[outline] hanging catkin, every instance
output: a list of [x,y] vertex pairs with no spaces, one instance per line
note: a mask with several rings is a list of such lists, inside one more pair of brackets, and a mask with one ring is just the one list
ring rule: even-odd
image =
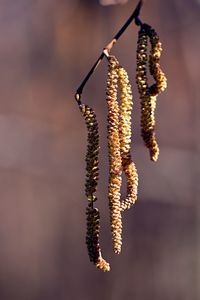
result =
[[108,115],[107,119],[108,123],[108,141],[109,163],[109,181],[108,194],[110,213],[111,233],[112,231],[113,248],[114,252],[118,254],[121,252],[122,238],[122,223],[120,201],[120,190],[122,179],[121,180],[122,168],[122,164],[120,150],[119,127],[119,106],[117,100],[117,94],[118,72],[119,64],[117,60],[114,56],[109,56],[108,61],[108,68],[107,87],[106,91],[107,97]]
[[87,128],[88,132],[88,143],[86,157],[86,176],[85,193],[88,200],[88,206],[86,211],[87,217],[87,226],[86,241],[88,252],[89,257],[92,262],[96,265],[96,267],[104,271],[109,271],[110,269],[109,263],[104,260],[101,255],[101,251],[99,242],[100,222],[100,217],[99,212],[97,208],[93,208],[93,204],[97,199],[95,193],[97,188],[99,173],[98,169],[99,159],[98,157],[99,153],[99,142],[98,125],[94,111],[88,106],[81,103],[79,106],[86,123]]
[[[157,161],[159,153],[159,148],[156,140],[155,133],[155,127],[156,123],[155,119],[156,99],[158,94],[166,88],[166,78],[160,67],[161,44],[159,40],[158,36],[152,28],[149,25],[143,24],[140,31],[138,35],[137,56],[137,61],[136,78],[141,101],[141,134],[143,138],[145,145],[149,148],[150,156],[151,160]],[[151,49],[149,59],[149,65],[150,73],[155,79],[156,83],[149,87],[147,80],[147,65],[148,59],[147,52],[148,40],[148,36],[151,43]]]
[[88,106],[83,104],[81,108],[82,113],[85,119],[86,124],[88,132],[88,137],[87,141],[88,141],[86,157],[86,174],[85,193],[88,200],[93,202],[97,200],[95,194],[98,182],[99,172],[98,163],[99,165],[98,155],[99,157],[99,142],[98,125],[94,111]]
[[99,212],[97,208],[93,208],[90,203],[87,208],[86,210],[87,220],[87,228],[86,241],[89,257],[91,262],[93,262],[96,266],[98,268],[104,271],[105,272],[110,270],[109,262],[108,264],[101,256],[101,251],[99,243],[100,225],[100,216]]
[[121,210],[123,211],[128,209],[134,204],[137,199],[138,176],[136,167],[134,163],[131,158],[131,137],[132,133],[131,122],[131,116],[133,105],[133,98],[131,86],[129,80],[128,75],[125,69],[120,66],[118,70],[120,93],[120,114],[119,128],[120,148],[123,170],[125,173],[127,181],[127,194],[126,198],[121,201]]
[[149,91],[152,96],[157,95],[166,89],[167,85],[167,80],[165,75],[161,69],[160,64],[160,58],[162,50],[162,46],[158,35],[155,30],[148,25],[147,30],[151,45],[151,49],[149,57],[149,66],[150,74],[152,75],[155,80],[155,84],[152,85],[149,89]]
[[141,134],[143,138],[145,145],[149,148],[151,160],[156,161],[158,158],[159,152],[159,148],[156,140],[155,133],[155,116],[156,100],[155,96],[150,96],[147,80],[147,63],[148,59],[147,54],[147,50],[148,36],[146,32],[143,27],[139,31],[137,51],[137,65],[136,74],[138,89],[140,95],[141,105]]

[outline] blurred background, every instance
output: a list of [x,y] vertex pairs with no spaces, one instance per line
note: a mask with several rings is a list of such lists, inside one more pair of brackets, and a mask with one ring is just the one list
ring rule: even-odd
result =
[[106,131],[106,108],[105,93],[107,64],[103,61],[85,88],[82,100],[94,108],[98,117],[101,138],[100,179],[97,205],[101,213],[101,243],[103,255],[111,264],[111,272],[105,274],[98,270],[89,262],[85,244],[85,209],[87,202],[84,195],[85,157],[87,132],[74,97],[76,89],[104,47],[127,19],[138,2],[130,0],[123,5],[102,6],[97,0],[17,0],[0,0],[0,274],[0,300],[77,300],[81,299],[136,300],[196,300],[200,298],[200,198],[200,165],[199,156],[200,148],[199,89],[200,67],[199,59],[200,47],[200,1],[196,0],[146,0],[141,13],[141,20],[153,26],[159,33],[164,48],[160,63],[168,78],[168,89],[158,98],[157,113],[157,132],[160,148],[160,157],[157,163],[152,163],[140,137],[140,105],[135,81],[137,28],[133,23],[115,46],[112,53],[116,55],[129,74],[135,99],[133,117],[133,133],[132,154],[139,173],[139,190],[138,201],[134,208],[123,214],[123,245],[122,254],[118,256],[112,254],[107,197],[108,167]]

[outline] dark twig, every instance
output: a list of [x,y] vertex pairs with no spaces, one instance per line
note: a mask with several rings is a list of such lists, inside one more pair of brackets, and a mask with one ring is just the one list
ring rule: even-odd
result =
[[85,85],[102,60],[105,57],[103,56],[108,56],[110,51],[114,45],[134,19],[135,19],[135,24],[139,26],[142,24],[139,18],[140,11],[143,3],[143,0],[140,0],[138,4],[132,14],[121,28],[110,42],[105,46],[103,51],[91,69],[88,73],[83,80],[81,84],[78,88],[75,95],[75,98],[78,103],[78,105],[81,105],[81,95],[83,91],[83,89]]

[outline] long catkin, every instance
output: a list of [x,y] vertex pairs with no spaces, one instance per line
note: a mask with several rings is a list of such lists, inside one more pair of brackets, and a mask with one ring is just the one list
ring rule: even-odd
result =
[[123,170],[125,174],[127,182],[127,194],[125,199],[121,200],[121,210],[123,211],[128,209],[134,204],[137,199],[138,177],[137,170],[135,165],[131,158],[131,139],[132,131],[131,120],[131,116],[133,105],[133,98],[131,86],[129,80],[128,75],[125,69],[120,66],[118,70],[120,93],[120,100],[119,127],[120,149]]
[[99,175],[99,171],[98,167],[99,161],[99,140],[98,125],[94,111],[88,106],[82,103],[79,107],[85,120],[88,132],[88,143],[86,157],[86,174],[85,193],[88,200],[88,206],[86,210],[87,220],[87,226],[86,241],[88,252],[89,258],[96,266],[98,268],[104,271],[110,271],[110,265],[102,258],[99,239],[100,227],[100,217],[98,209],[93,207],[93,203],[98,199],[95,194],[97,187]]
[[120,151],[119,126],[119,106],[117,100],[118,69],[119,68],[119,64],[117,60],[113,55],[108,58],[108,68],[107,87],[106,91],[107,97],[108,117],[107,115],[108,127],[108,142],[109,164],[109,181],[108,194],[110,214],[111,231],[112,235],[113,245],[113,249],[116,254],[118,254],[121,252],[122,240],[122,216],[121,218],[120,189],[122,180],[121,176],[122,172],[122,163]]

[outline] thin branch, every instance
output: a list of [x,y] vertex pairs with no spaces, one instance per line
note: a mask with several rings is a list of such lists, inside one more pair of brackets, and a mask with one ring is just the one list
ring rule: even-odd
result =
[[121,28],[109,43],[104,47],[103,51],[91,69],[85,77],[80,85],[77,90],[75,96],[75,98],[79,105],[81,104],[80,98],[83,91],[83,89],[85,85],[102,60],[105,57],[103,56],[108,56],[110,51],[114,45],[134,19],[135,19],[135,24],[139,26],[140,25],[142,24],[139,18],[140,11],[143,4],[143,0],[140,0],[138,4],[132,14]]

